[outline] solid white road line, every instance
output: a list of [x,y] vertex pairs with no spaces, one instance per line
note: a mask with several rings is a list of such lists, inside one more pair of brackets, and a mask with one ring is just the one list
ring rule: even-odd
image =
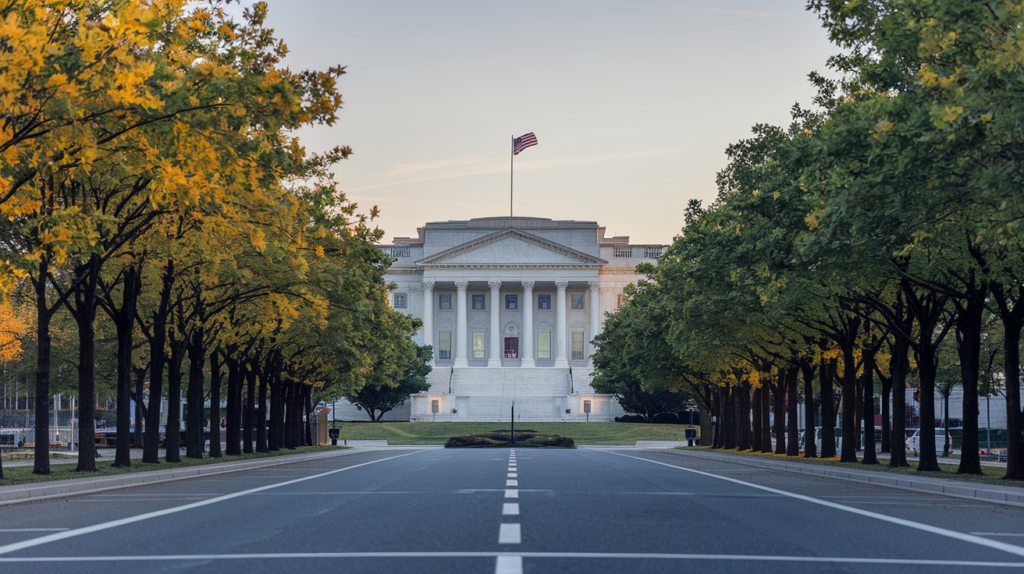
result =
[[519,515],[519,503],[503,503],[502,515]]
[[505,498],[516,498],[520,497],[518,495],[519,491],[515,489],[510,489],[512,490],[505,490]]
[[515,479],[508,479],[506,480],[506,484],[505,486],[509,487],[514,486],[518,486],[518,481]]
[[523,570],[522,560],[522,556],[499,556],[496,561],[495,574],[522,574]]
[[725,481],[761,490],[851,513],[927,532],[938,535],[1003,551],[1015,555],[1024,557],[1024,547],[1014,545],[986,539],[973,535],[949,530],[929,525],[889,516],[816,498],[784,491],[731,478],[721,476],[684,467],[620,453],[604,451],[614,455],[643,461]]
[[499,537],[498,544],[517,544],[521,543],[521,531],[520,524],[512,524],[506,523],[500,525]]
[[222,560],[272,560],[368,558],[479,558],[510,557],[572,559],[672,560],[687,561],[824,563],[929,566],[955,567],[960,569],[971,568],[1005,568],[1024,569],[1024,562],[985,562],[961,560],[946,560],[804,556],[639,553],[533,552],[331,552],[317,553],[300,553],[205,554],[112,556],[70,556],[7,558],[0,558],[0,563],[64,563],[87,562],[160,562]]
[[229,494],[193,503],[116,520],[54,534],[11,544],[0,546],[0,555],[23,549],[113,528],[120,526],[180,512],[220,502],[263,491],[319,478],[346,471],[415,454],[426,451],[417,451],[350,466],[314,475]]

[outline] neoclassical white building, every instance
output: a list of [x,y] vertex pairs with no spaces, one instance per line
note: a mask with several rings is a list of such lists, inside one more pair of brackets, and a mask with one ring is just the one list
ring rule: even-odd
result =
[[[429,392],[416,395],[405,406],[389,414],[387,420],[508,421],[513,400],[518,421],[608,421],[624,413],[612,396],[596,394],[590,386],[594,336],[600,332],[605,313],[614,311],[621,302],[623,287],[639,279],[634,268],[643,261],[654,262],[662,253],[664,245],[633,245],[627,237],[605,237],[605,228],[595,222],[524,217],[491,217],[468,220],[426,223],[413,238],[396,238],[392,245],[378,246],[395,260],[385,278],[396,286],[391,295],[393,308],[423,319],[417,343],[431,345],[435,351]],[[347,404],[338,413],[339,418],[356,419],[366,418]]]

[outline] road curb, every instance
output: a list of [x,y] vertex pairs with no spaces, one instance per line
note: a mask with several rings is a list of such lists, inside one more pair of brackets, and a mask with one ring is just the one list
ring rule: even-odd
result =
[[769,469],[780,470],[912,491],[1002,504],[1024,508],[1024,488],[1014,487],[1001,487],[944,479],[919,478],[903,475],[869,471],[854,471],[846,469],[806,463],[774,461],[739,455],[693,452],[675,450],[674,452],[684,455]]
[[91,479],[77,479],[23,484],[0,488],[0,507],[9,505],[102,492],[110,490],[155,484],[230,473],[348,455],[363,451],[355,449],[276,456],[235,462],[194,466],[110,476]]

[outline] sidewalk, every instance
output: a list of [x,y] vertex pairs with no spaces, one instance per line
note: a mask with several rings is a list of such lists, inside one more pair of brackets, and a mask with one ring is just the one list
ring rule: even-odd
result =
[[855,470],[839,467],[792,461],[780,461],[754,456],[700,452],[696,451],[674,450],[684,456],[690,456],[769,469],[800,473],[919,492],[998,503],[1024,508],[1024,487],[1003,486],[947,479],[942,479],[866,470]]
[[185,479],[283,465],[311,460],[356,454],[364,449],[347,449],[345,450],[278,456],[226,463],[193,466],[92,478],[41,482],[0,487],[0,506],[52,498],[87,494],[109,490]]

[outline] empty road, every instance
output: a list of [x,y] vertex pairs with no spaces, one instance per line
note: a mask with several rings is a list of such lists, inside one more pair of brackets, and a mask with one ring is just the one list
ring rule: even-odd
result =
[[856,484],[699,458],[675,451],[600,448],[571,450],[503,449],[404,449],[392,447],[294,464],[0,508],[0,571],[7,573],[96,572],[489,572],[507,573],[638,572],[882,572],[910,573],[1024,571],[1024,509]]

